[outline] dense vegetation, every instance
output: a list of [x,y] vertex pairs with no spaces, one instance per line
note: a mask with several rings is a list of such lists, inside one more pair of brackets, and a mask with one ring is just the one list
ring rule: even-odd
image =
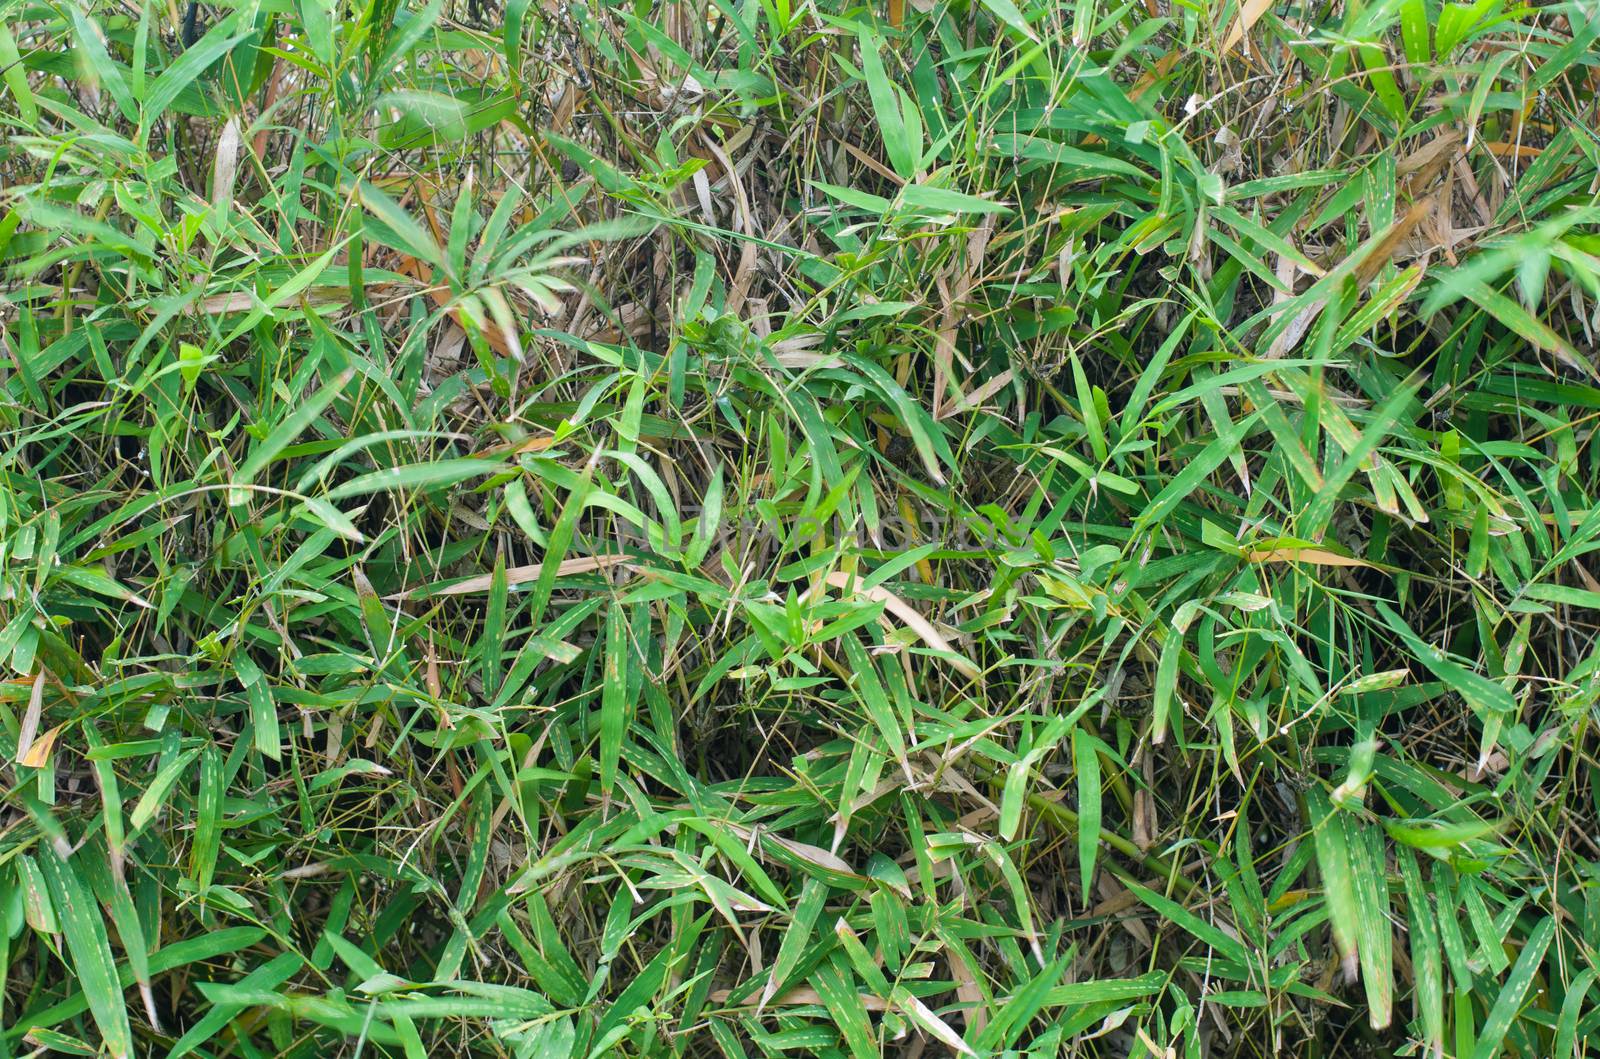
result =
[[1600,14],[1594,3],[898,0],[863,8],[822,0],[530,4],[528,0],[245,0],[235,5],[0,2],[0,771],[0,1056],[932,1056],[1574,1056],[1600,1038],[1600,768],[1593,725],[1600,696],[1600,353]]

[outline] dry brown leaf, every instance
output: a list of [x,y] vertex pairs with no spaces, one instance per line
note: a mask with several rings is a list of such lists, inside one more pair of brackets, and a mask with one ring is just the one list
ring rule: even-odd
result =
[[936,418],[944,419],[964,411],[975,409],[1014,380],[1014,369],[1008,368],[976,389],[969,392],[959,401],[946,408]]
[[1141,789],[1134,792],[1132,840],[1141,853],[1148,852],[1154,843],[1154,803],[1148,791]]
[[1372,280],[1389,261],[1402,243],[1432,210],[1434,203],[1432,195],[1415,202],[1404,217],[1392,224],[1355,268],[1355,276],[1358,286],[1363,286]]
[[943,418],[946,387],[952,388],[956,391],[955,404],[959,406],[968,404],[968,396],[961,390],[954,367],[957,354],[955,340],[964,305],[977,281],[994,229],[995,220],[992,215],[984,218],[968,236],[963,264],[949,285],[941,275],[935,284],[942,301],[941,321],[935,344],[935,371],[933,416],[936,420]]
[[569,82],[564,88],[545,125],[549,132],[563,133],[570,126],[580,95],[580,91],[576,83]]
[[[830,851],[821,847],[785,838],[763,829],[759,838],[773,843],[798,858],[826,870],[854,878],[863,878],[849,863]],[[724,826],[747,843],[752,842],[756,835],[755,830],[730,821],[724,821]]]
[[[1434,196],[1430,195],[1414,203],[1405,216],[1393,223],[1383,235],[1367,247],[1356,252],[1364,255],[1352,270],[1357,286],[1366,286],[1392,258],[1434,207]],[[1299,311],[1288,326],[1275,339],[1266,355],[1272,358],[1282,357],[1294,349],[1326,306],[1328,300],[1319,297]]]
[[[272,71],[267,81],[265,97],[262,102],[261,115],[269,114],[274,108],[281,94],[284,81],[284,69],[283,62],[281,58],[274,60]],[[258,163],[264,158],[267,145],[272,130],[270,125],[263,124],[252,139],[251,150]]]
[[775,358],[782,367],[798,370],[807,370],[839,367],[844,362],[837,356],[802,350],[775,353]]
[[[430,630],[425,650],[426,665],[425,674],[425,685],[430,695],[437,700],[442,698],[442,684],[439,673],[438,656],[431,629]],[[447,725],[453,728],[453,723]]]
[[489,458],[508,455],[516,455],[546,451],[555,444],[555,437],[551,436],[536,436],[517,443],[494,446],[473,454],[473,458]]
[[1159,80],[1168,75],[1185,53],[1183,49],[1174,47],[1159,59],[1153,68],[1140,76],[1128,94],[1129,100],[1137,100]]
[[[475,577],[438,588],[433,585],[425,585],[385,597],[389,601],[407,600],[421,596],[447,596],[471,594],[490,590],[493,583],[493,574]],[[557,568],[557,576],[568,576],[607,568],[627,561],[630,557],[624,554],[611,553],[592,556],[576,557],[562,561]],[[505,572],[508,586],[515,586],[537,580],[543,571],[543,563],[508,568]]]
[[[201,310],[210,315],[216,315],[251,311],[260,301],[248,291],[236,291],[210,296],[201,302]],[[348,287],[311,287],[300,296],[308,304],[315,306],[343,304],[349,301]],[[369,287],[369,293],[374,289]]]
[[1082,1036],[1081,1040],[1092,1040],[1106,1035],[1119,1028],[1137,1009],[1132,1007],[1126,1007],[1114,1011],[1106,1016],[1097,1029]]
[[1143,1027],[1139,1025],[1136,1029],[1136,1035],[1140,1042],[1151,1055],[1158,1056],[1162,1059],[1175,1059],[1176,1053],[1172,1047],[1162,1048],[1151,1040]]
[[[702,131],[700,138],[704,146],[717,160],[735,197],[734,203],[741,230],[745,235],[754,238],[756,231],[752,209],[736,167],[727,151],[710,136]],[[757,260],[757,246],[750,238],[742,242],[740,258],[724,303],[724,311],[730,315],[738,315],[754,277]]]
[[213,208],[220,210],[232,204],[237,173],[239,151],[242,143],[241,127],[239,117],[236,113],[227,120],[218,141],[213,160],[212,197]]
[[[1413,150],[1396,162],[1396,177],[1401,180],[1408,180],[1419,175],[1426,178],[1429,174],[1443,168],[1444,163],[1454,157],[1456,146],[1462,142],[1461,134],[1453,129],[1447,129],[1435,138]],[[1414,181],[1413,184],[1422,184],[1426,181]]]
[[1298,312],[1287,327],[1277,337],[1267,351],[1267,357],[1275,359],[1285,356],[1295,348],[1326,305],[1326,298],[1320,298],[1313,301]]
[[[778,1005],[782,1006],[819,1005],[823,1003],[821,996],[813,988],[801,986],[790,989],[775,997],[763,1002],[762,1006]],[[881,998],[862,992],[860,999],[864,1007],[869,1011],[882,1012],[888,1010],[888,1004]],[[730,989],[713,990],[708,999],[720,1004],[726,1003],[732,995]],[[747,1000],[744,1006],[754,1008],[758,1005]]]
[[1140,905],[1138,897],[1132,891],[1120,888],[1114,883],[1100,886],[1101,892],[1110,894],[1093,906],[1091,915],[1096,918],[1108,918],[1119,915]]
[[1529,159],[1537,158],[1542,154],[1543,148],[1524,144],[1510,143],[1498,141],[1488,141],[1483,143],[1484,147],[1497,157],[1504,158]]
[[46,673],[42,666],[32,681],[28,707],[20,726],[17,743],[17,760],[25,765],[35,739],[42,715],[42,694]]
[[906,183],[905,179],[897,174],[866,152],[845,140],[843,144],[845,151],[880,176],[889,181],[896,186],[901,186]]
[[1249,31],[1271,6],[1271,0],[1245,0],[1240,9],[1239,15],[1224,41],[1222,47],[1223,55],[1230,51],[1241,42]]
[[[432,270],[425,263],[403,254],[397,271],[414,279],[423,285],[423,290],[438,308],[445,309],[450,320],[464,331],[469,330],[466,317],[459,307],[451,305],[448,286],[434,283]],[[513,347],[497,326],[478,329],[497,354],[508,357],[513,356]]]
[[1142,904],[1135,894],[1116,883],[1109,872],[1101,872],[1094,885],[1103,900],[1095,905],[1091,914],[1098,917],[1105,916],[1118,923],[1130,937],[1141,946],[1147,949],[1153,945],[1153,939],[1148,929],[1137,916],[1126,916],[1122,914]]
[[1323,549],[1312,547],[1302,548],[1285,547],[1254,550],[1247,554],[1247,560],[1254,563],[1275,562],[1301,562],[1315,565],[1345,567],[1371,567],[1372,564],[1358,558],[1343,555]]
[[826,582],[829,586],[877,602],[883,602],[887,610],[898,618],[932,649],[945,653],[953,666],[974,680],[981,678],[977,666],[960,654],[929,621],[903,600],[880,586],[868,588],[861,586],[856,575],[840,571],[835,571],[827,575]]
[[1463,189],[1467,200],[1483,225],[1488,226],[1493,223],[1494,211],[1485,198],[1468,161],[1464,156],[1457,156],[1452,165],[1452,173]]
[[1598,581],[1580,564],[1573,564],[1573,567],[1587,588],[1591,591],[1596,592],[1600,592],[1600,581]]
[[971,969],[959,956],[947,952],[946,961],[956,985],[956,996],[963,1003],[962,1013],[965,1027],[969,1034],[981,1034],[987,1025],[987,1009],[984,1003],[983,994]]
[[834,853],[821,847],[785,838],[765,832],[764,837],[793,855],[807,862],[834,872],[854,877],[860,877],[850,864]]

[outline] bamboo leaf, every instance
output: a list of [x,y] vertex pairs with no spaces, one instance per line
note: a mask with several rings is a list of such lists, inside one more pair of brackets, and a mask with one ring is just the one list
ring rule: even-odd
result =
[[37,861],[49,888],[53,904],[74,970],[107,1052],[116,1059],[129,1059],[133,1054],[132,1033],[101,912],[71,865],[46,848]]

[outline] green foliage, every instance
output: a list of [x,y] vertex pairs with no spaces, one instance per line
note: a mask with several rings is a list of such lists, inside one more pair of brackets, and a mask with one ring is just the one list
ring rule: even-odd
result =
[[1589,3],[1051,4],[990,0],[922,4],[287,2],[178,6],[0,3],[0,765],[0,1056],[975,1056],[1580,1055],[1599,1037],[1600,774],[1588,741],[1600,694],[1600,454],[1591,443],[1600,411],[1600,20]]

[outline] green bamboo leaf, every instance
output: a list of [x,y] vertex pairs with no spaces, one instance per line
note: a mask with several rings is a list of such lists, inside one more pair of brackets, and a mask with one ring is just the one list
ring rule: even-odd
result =
[[845,653],[855,678],[857,694],[874,726],[883,738],[884,746],[897,761],[904,762],[907,744],[899,722],[880,679],[876,664],[868,655],[854,634],[847,634],[841,638]]
[[1401,34],[1406,61],[1416,67],[1421,67],[1432,58],[1432,50],[1429,35],[1429,23],[1425,0],[1401,0],[1400,7]]
[[[293,409],[288,416],[251,450],[250,455],[233,475],[233,484],[241,486],[253,482],[256,475],[304,431],[339,395],[354,375],[354,369],[347,369]],[[245,497],[242,490],[238,493],[230,493],[230,503],[244,503]]]
[[201,753],[197,748],[182,753],[169,762],[156,773],[136,804],[129,820],[129,827],[134,832],[140,831],[164,805],[173,788],[188,767]]
[[71,864],[59,858],[53,850],[46,848],[41,851],[39,866],[48,884],[76,977],[87,1000],[88,1008],[101,1035],[103,1047],[115,1059],[130,1059],[133,1054],[132,1034],[122,990],[111,955],[109,941],[101,913]]
[[1185,462],[1181,468],[1153,499],[1136,520],[1135,525],[1140,530],[1162,521],[1214,471],[1232,455],[1254,424],[1260,412],[1241,418],[1227,430],[1216,437],[1194,458]]
[[1360,821],[1352,814],[1341,814],[1344,820],[1351,856],[1352,872],[1358,915],[1358,953],[1364,990],[1367,999],[1369,1023],[1375,1030],[1387,1027],[1391,1021],[1393,1004],[1393,934],[1389,920],[1389,899],[1382,833],[1377,827]]
[[1473,1059],[1492,1059],[1501,1054],[1506,1035],[1521,1006],[1537,972],[1555,932],[1556,922],[1554,918],[1548,917],[1541,920],[1528,939],[1506,979],[1477,1036],[1476,1046],[1472,1054]]
[[403,23],[388,42],[377,64],[380,69],[391,69],[421,43],[437,22],[443,10],[443,0],[428,0],[420,10],[408,13]]
[[257,752],[274,761],[281,759],[282,745],[275,698],[271,685],[255,662],[247,655],[241,654],[234,657],[235,670],[244,688],[250,708],[251,727],[253,732],[252,744]]
[[1149,175],[1135,165],[1110,153],[1085,150],[1039,136],[1008,132],[993,136],[991,150],[995,154],[1026,158],[1056,166],[1112,176],[1122,176],[1141,181],[1150,180]]
[[1098,742],[1080,727],[1072,732],[1072,747],[1078,795],[1078,852],[1082,893],[1088,895],[1094,892],[1091,886],[1100,839],[1102,813],[1101,798],[1102,794]]
[[863,357],[849,356],[846,362],[860,371],[879,389],[894,407],[911,436],[915,448],[928,474],[940,485],[947,481],[940,467],[940,459],[952,467],[955,461],[942,430],[925,409],[915,402],[887,371],[877,364]]
[[223,56],[233,50],[249,34],[235,34],[239,18],[236,12],[221,19],[197,41],[181,51],[173,62],[160,73],[150,87],[143,100],[142,116],[144,121],[165,115],[183,90]]
[[[113,857],[119,859],[124,856],[126,832],[120,786],[111,760],[103,758],[91,758],[92,764],[100,790],[107,847]],[[104,749],[106,745],[103,738],[93,725],[85,725],[83,731],[91,752]]]
[[1164,989],[1168,979],[1167,972],[1152,971],[1135,978],[1105,978],[1056,986],[1049,990],[1045,1002],[1047,1006],[1057,1007],[1112,1003],[1154,995]]
[[47,881],[35,860],[26,853],[17,857],[17,885],[21,892],[24,919],[27,925],[42,933],[53,935],[59,933],[60,929]]
[[[261,940],[267,931],[256,927],[234,927],[208,932],[163,946],[149,957],[150,975],[160,975],[184,966],[247,950]],[[90,1010],[87,997],[81,988],[65,1000],[41,1011],[35,1012],[4,1031],[6,1036],[18,1036],[33,1026],[55,1025]],[[124,990],[135,982],[132,968],[119,967],[119,980]],[[213,1030],[206,1029],[210,1015],[196,1024],[199,1039],[208,1037]],[[272,963],[288,960],[298,966],[299,958],[285,953]],[[175,1049],[172,1054],[181,1055],[186,1053]]]
[[1312,789],[1305,795],[1310,812],[1317,862],[1320,869],[1333,937],[1345,963],[1347,973],[1353,978],[1358,965],[1357,948],[1362,935],[1361,914],[1361,899],[1357,897],[1355,871],[1349,846],[1349,835],[1344,812],[1334,809],[1321,789]]
[[134,604],[145,609],[152,609],[152,605],[141,596],[122,585],[99,569],[87,566],[65,565],[56,570],[56,575],[62,580],[94,593]]
[[75,6],[68,8],[78,46],[84,54],[87,78],[104,85],[112,96],[119,111],[132,123],[139,119],[138,105],[122,73],[122,67],[111,59],[100,27]]
[[251,331],[263,320],[269,317],[279,308],[297,297],[316,282],[333,263],[334,259],[345,248],[342,241],[312,260],[310,264],[296,272],[289,280],[275,286],[265,300],[258,303],[212,348],[224,348]]
[[889,78],[879,53],[880,39],[863,30],[859,38],[862,67],[874,116],[891,166],[900,176],[909,179],[916,175],[920,158],[920,145],[910,142],[897,88]]
[[620,759],[623,740],[630,714],[628,698],[629,640],[630,635],[624,607],[614,603],[607,614],[602,681],[602,701],[600,731],[600,780],[602,792],[609,795],[613,789]]
[[514,78],[520,81],[522,74],[522,54],[526,17],[533,0],[509,0],[505,7],[503,30],[503,47],[508,69]]
[[854,1059],[876,1059],[880,1055],[865,1005],[841,957],[835,956],[821,963],[812,974],[810,981],[832,1018]]
[[1425,1042],[1442,1049],[1444,1038],[1443,981],[1439,935],[1435,920],[1435,913],[1423,883],[1415,855],[1408,849],[1400,848],[1395,852],[1405,886],[1414,982],[1414,1004],[1417,1016],[1424,1028]]
[[30,1043],[41,1045],[51,1054],[94,1056],[99,1055],[99,1049],[85,1041],[67,1034],[41,1027],[33,1027],[26,1033],[26,1040]]
[[920,184],[907,184],[901,189],[899,197],[903,204],[916,208],[936,212],[974,213],[985,214],[1004,214],[1012,212],[1009,206],[992,200],[949,189]]
[[16,105],[24,127],[33,128],[38,120],[38,108],[14,37],[7,26],[0,24],[0,79],[5,85]]
[[1382,601],[1373,604],[1378,613],[1405,645],[1409,652],[1437,677],[1459,693],[1474,709],[1486,714],[1508,714],[1515,708],[1515,702],[1509,691],[1498,683],[1466,669],[1446,656],[1443,651],[1424,642],[1395,611]]
[[480,458],[464,457],[387,468],[361,475],[330,490],[324,499],[331,501],[380,492],[411,490],[429,490],[458,484],[471,479],[499,473],[513,469],[498,461]]
[[1032,759],[1028,756],[1024,756],[1008,766],[1003,786],[999,825],[999,833],[1003,840],[1010,841],[1015,838],[1020,823],[1032,770]]
[[1003,23],[1021,33],[1030,40],[1038,40],[1037,36],[1021,12],[1011,0],[983,0],[984,5]]
[[1175,717],[1181,719],[1182,708],[1177,696],[1176,688],[1183,648],[1183,636],[1175,629],[1170,629],[1162,642],[1153,691],[1152,741],[1158,745],[1163,743]]
[[77,853],[75,865],[86,873],[92,894],[108,911],[128,967],[132,972],[147,1011],[152,1021],[159,1021],[151,986],[150,954],[145,931],[123,876],[123,861],[114,862],[98,848],[83,848]]
[[1176,902],[1130,879],[1125,879],[1123,884],[1143,902],[1197,939],[1205,943],[1225,958],[1243,965],[1250,962],[1248,952],[1243,944],[1213,924],[1206,921]]
[[395,248],[441,270],[445,264],[445,255],[433,237],[397,203],[385,193],[370,183],[362,182],[358,189],[361,201],[368,211],[392,233],[399,245]]
[[1501,0],[1476,0],[1472,3],[1443,3],[1437,17],[1436,28],[1437,59],[1448,60],[1454,51],[1485,18],[1500,6]]
[[509,587],[509,579],[503,551],[497,554],[490,580],[490,593],[477,652],[481,684],[492,699],[496,698],[502,682],[503,645],[506,632],[505,626]]
[[936,1039],[947,1048],[960,1055],[976,1055],[975,1050],[947,1023],[908,989],[900,985],[896,985],[890,994],[896,1008],[924,1032]]
[[851,206],[856,207],[876,216],[886,216],[892,212],[893,204],[889,199],[854,188],[813,180],[810,185],[821,190],[830,197]]
[[366,539],[348,515],[322,498],[314,497],[303,497],[299,506],[317,522],[339,536],[358,544],[366,543]]
[[191,851],[191,871],[198,891],[203,895],[211,887],[221,844],[223,801],[223,780],[221,755],[214,743],[207,743],[202,749],[200,757],[200,778],[195,817],[195,836]]
[[549,536],[549,542],[540,566],[540,574],[532,589],[528,609],[530,626],[538,628],[542,620],[563,560],[570,546],[578,519],[592,491],[590,472],[586,470],[571,492]]
[[1594,983],[1597,973],[1593,966],[1580,969],[1569,985],[1558,1017],[1553,1049],[1551,1055],[1557,1059],[1568,1059],[1577,1055],[1577,1031],[1579,1019],[1583,1012],[1588,993]]
[[[1470,989],[1475,979],[1460,921],[1458,915],[1441,914],[1438,918],[1441,940],[1450,969],[1453,983],[1458,991]],[[1433,874],[1433,888],[1436,907],[1440,909],[1459,908],[1460,904],[1447,879],[1448,872],[1435,870]]]

